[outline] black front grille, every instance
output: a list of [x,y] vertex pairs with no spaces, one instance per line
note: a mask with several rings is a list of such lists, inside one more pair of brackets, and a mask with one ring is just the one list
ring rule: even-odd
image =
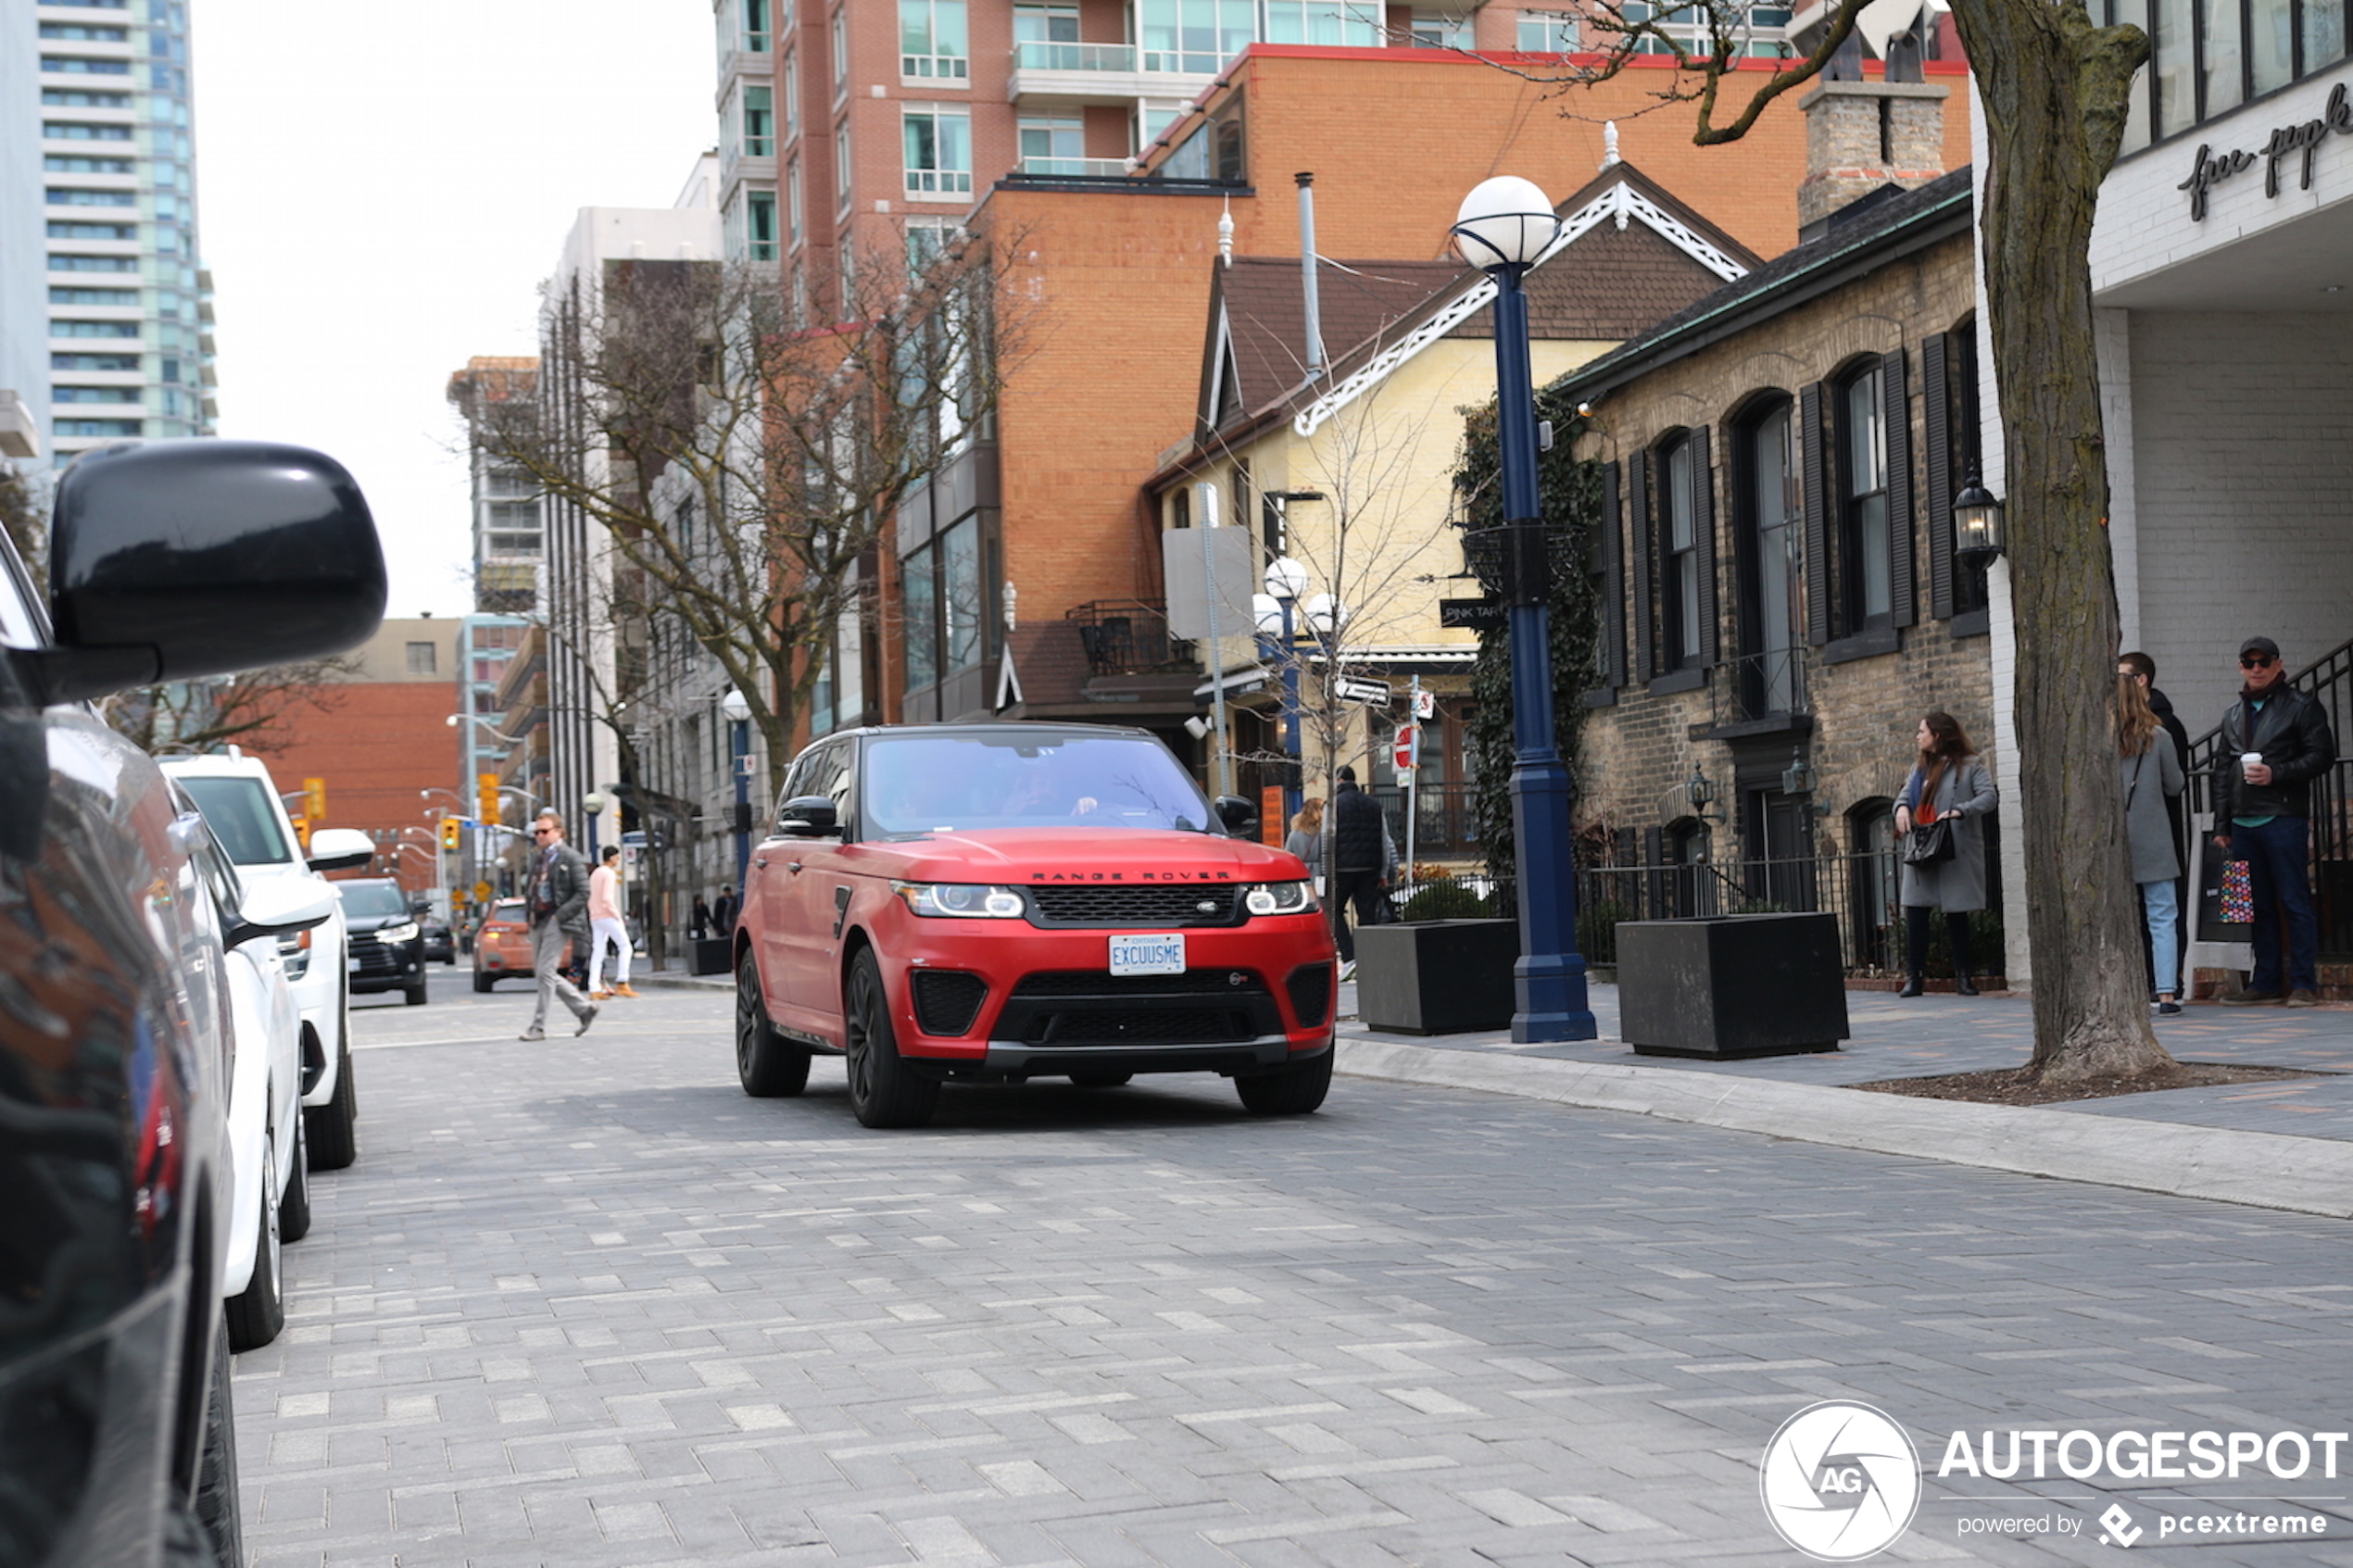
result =
[[359,963],[359,973],[396,973],[399,971],[403,949],[389,947],[371,934],[353,934],[348,940],[348,956]]
[[1113,975],[1101,971],[1043,972],[1031,974],[1017,984],[1013,994],[1015,998],[1083,997],[1121,998],[1139,996],[1229,995],[1241,997],[1265,994],[1265,986],[1256,974],[1241,970],[1218,968],[1189,970],[1177,974]]
[[1331,965],[1319,963],[1302,967],[1291,973],[1286,983],[1295,1017],[1302,1028],[1317,1027],[1324,1023],[1327,1015],[1332,989]]
[[1041,1015],[1026,1043],[1043,1046],[1091,1046],[1129,1044],[1189,1045],[1243,1042],[1253,1038],[1251,1011],[1246,1009],[1138,1009],[1073,1010]]
[[1231,884],[1112,884],[1062,885],[1030,884],[1026,890],[1031,900],[1035,924],[1089,927],[1151,927],[1222,926],[1235,923],[1240,888]]
[[972,1026],[988,995],[987,983],[976,975],[960,972],[920,969],[913,973],[912,987],[914,1009],[919,1027],[928,1035],[957,1036],[965,1034]]

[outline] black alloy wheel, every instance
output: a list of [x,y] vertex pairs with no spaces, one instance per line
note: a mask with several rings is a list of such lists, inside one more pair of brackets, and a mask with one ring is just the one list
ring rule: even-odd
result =
[[807,1044],[781,1035],[769,1019],[753,954],[748,948],[736,967],[736,1044],[739,1079],[746,1095],[755,1098],[785,1098],[799,1096],[805,1090],[812,1055]]
[[861,1124],[870,1128],[912,1128],[926,1125],[935,1111],[940,1083],[911,1068],[899,1053],[879,965],[871,948],[862,949],[852,965],[845,1019],[848,1074],[852,1110]]

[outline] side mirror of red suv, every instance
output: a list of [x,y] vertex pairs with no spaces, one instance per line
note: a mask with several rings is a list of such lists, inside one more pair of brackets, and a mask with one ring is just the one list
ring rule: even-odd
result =
[[812,796],[797,797],[785,803],[779,811],[778,829],[781,835],[799,837],[822,837],[838,834],[840,830],[836,803],[828,797]]

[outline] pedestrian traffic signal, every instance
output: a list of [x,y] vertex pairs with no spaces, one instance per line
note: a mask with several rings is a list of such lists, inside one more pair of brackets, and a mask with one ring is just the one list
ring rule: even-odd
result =
[[440,841],[444,850],[457,850],[461,845],[461,823],[455,818],[446,818],[441,822]]

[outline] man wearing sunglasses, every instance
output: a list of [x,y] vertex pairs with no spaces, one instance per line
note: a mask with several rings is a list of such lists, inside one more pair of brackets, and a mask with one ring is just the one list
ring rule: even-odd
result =
[[561,1002],[577,1019],[576,1035],[585,1035],[599,1010],[561,972],[568,947],[585,953],[588,929],[588,871],[584,858],[564,842],[562,818],[553,810],[542,810],[533,826],[534,853],[526,895],[537,988],[534,1018],[520,1038],[529,1041],[542,1040],[551,996]]
[[[2249,637],[2240,648],[2241,692],[2224,711],[2213,782],[2217,848],[2248,862],[2253,905],[2252,942],[2255,966],[2246,987],[2221,999],[2234,1006],[2285,1002],[2289,1007],[2317,1006],[2317,924],[2308,877],[2310,784],[2334,763],[2334,737],[2322,704],[2287,684],[2278,646],[2267,636]],[[2285,915],[2289,949],[2284,974],[2278,926]]]

